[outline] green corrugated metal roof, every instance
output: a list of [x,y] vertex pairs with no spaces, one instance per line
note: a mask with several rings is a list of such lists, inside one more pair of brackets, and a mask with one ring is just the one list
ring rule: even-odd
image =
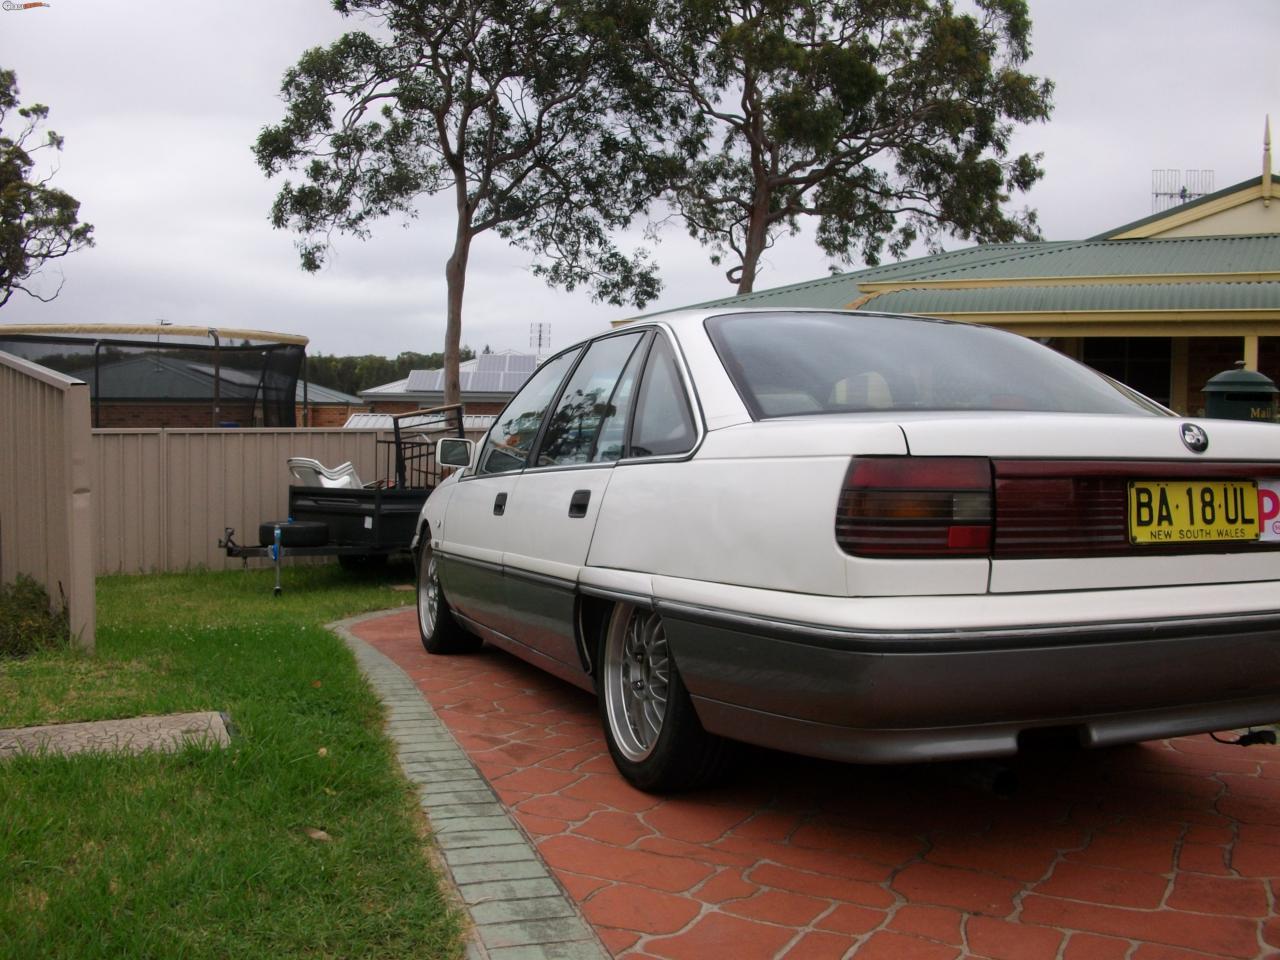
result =
[[1241,310],[1252,309],[1280,311],[1280,281],[1243,283],[1209,282],[1199,283],[1027,286],[950,289],[920,288],[886,292],[866,303],[865,309],[886,312],[927,314],[1110,311]]
[[982,245],[915,258],[901,262],[873,267],[840,276],[856,279],[859,283],[889,281],[905,276],[928,275],[944,270],[979,268],[989,263],[997,262],[1033,251],[1060,246],[1061,243],[1041,241]]
[[[868,283],[943,280],[988,280],[1042,278],[1107,277],[1280,272],[1280,234],[1235,236],[1036,242],[978,246],[854,272],[828,276],[806,282],[693,304],[693,308],[744,307],[784,307],[841,308],[865,296],[859,285]],[[1203,283],[1189,284],[1178,296],[1192,296],[1188,291],[1209,286],[1225,296],[1231,284]],[[1071,292],[1069,302],[1078,305],[1091,285],[1050,288]],[[874,309],[899,309],[882,306],[885,296],[874,299]],[[950,298],[963,291],[952,289],[937,295]],[[976,292],[980,296],[992,293],[995,287]],[[1090,309],[1077,305],[1063,309]]]
[[932,266],[923,262],[916,270],[886,280],[918,280],[1007,279],[1052,277],[1089,277],[1268,272],[1280,270],[1280,234],[1263,235],[1105,240],[1026,244],[999,257],[978,263]]
[[713,308],[723,306],[841,308],[865,295],[858,287],[862,283],[894,280],[920,272],[927,274],[943,268],[954,268],[1005,259],[1013,252],[1033,247],[1054,246],[1047,243],[1011,243],[977,246],[846,273],[834,274],[809,281],[758,291],[741,296],[730,296],[643,315],[647,318],[678,310]]
[[[860,274],[842,274],[797,284],[755,292],[740,296],[731,296],[693,305],[693,308],[740,307],[796,307],[841,308],[864,295],[858,288]],[[685,308],[685,307],[643,315],[647,318]]]

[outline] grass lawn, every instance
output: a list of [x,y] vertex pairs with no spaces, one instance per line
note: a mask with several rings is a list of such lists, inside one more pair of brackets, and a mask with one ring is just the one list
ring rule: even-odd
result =
[[[410,602],[413,595],[391,590],[395,577],[354,579],[334,565],[286,570],[284,596],[272,597],[270,570],[99,579],[97,653],[90,658],[66,650],[0,663],[0,727],[201,710],[225,710],[235,727],[227,750],[192,749],[173,755],[20,758],[0,763],[0,957],[119,958],[395,957],[428,960],[461,956],[463,920],[445,901],[423,845],[425,824],[381,731],[381,709],[341,641],[322,628],[333,619]],[[309,828],[331,839],[312,839]]]

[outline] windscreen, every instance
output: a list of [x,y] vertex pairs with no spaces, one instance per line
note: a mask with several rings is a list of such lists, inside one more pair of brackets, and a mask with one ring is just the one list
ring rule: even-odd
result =
[[1162,415],[1164,411],[1080,364],[1025,337],[986,327],[928,319],[861,314],[771,312],[720,316],[707,320],[707,328],[722,361],[754,417],[767,418],[830,413],[921,410],[1000,410],[1141,415]]

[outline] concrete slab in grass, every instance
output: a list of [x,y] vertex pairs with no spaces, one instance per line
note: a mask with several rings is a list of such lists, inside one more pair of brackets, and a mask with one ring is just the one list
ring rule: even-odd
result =
[[175,752],[193,745],[211,748],[227,747],[230,737],[225,719],[219,712],[191,712],[185,713],[102,721],[0,729],[0,759],[21,755],[69,755],[92,752],[140,753],[146,751]]

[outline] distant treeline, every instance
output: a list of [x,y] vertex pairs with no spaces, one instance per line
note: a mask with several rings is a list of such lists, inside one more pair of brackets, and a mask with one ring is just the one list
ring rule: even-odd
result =
[[[307,356],[306,373],[309,382],[358,396],[359,391],[403,379],[414,369],[439,369],[443,367],[443,353],[425,354],[406,351],[392,359],[373,355],[351,356]],[[461,350],[461,360],[472,360],[475,355],[472,349],[464,346]]]

